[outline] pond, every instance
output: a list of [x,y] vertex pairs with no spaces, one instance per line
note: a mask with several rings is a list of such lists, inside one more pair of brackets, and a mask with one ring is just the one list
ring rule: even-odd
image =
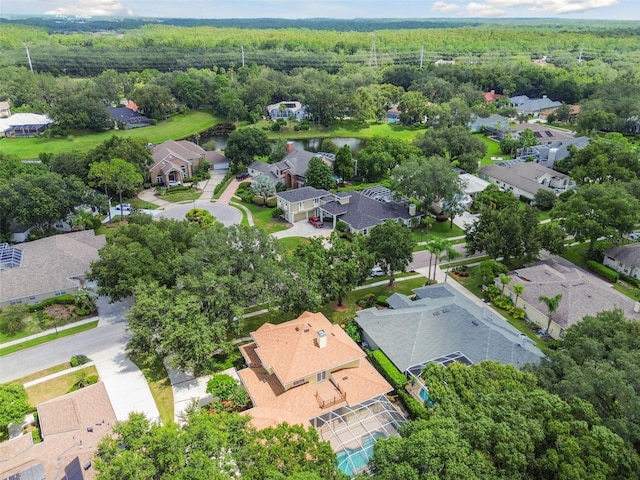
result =
[[[290,140],[293,142],[295,149],[301,149],[313,152],[318,152],[323,139],[321,138],[310,138],[306,139]],[[356,138],[344,137],[330,139],[340,148],[344,145],[349,145],[353,154],[363,146],[363,140]],[[225,149],[228,136],[214,135],[212,136],[202,136],[199,140],[199,144],[202,145],[211,140],[216,141],[216,150],[223,150]]]

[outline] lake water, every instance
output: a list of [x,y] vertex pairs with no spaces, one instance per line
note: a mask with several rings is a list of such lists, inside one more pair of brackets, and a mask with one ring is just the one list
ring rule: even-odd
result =
[[[311,138],[307,139],[290,140],[293,142],[295,149],[301,149],[313,152],[318,152],[323,139],[321,138]],[[362,148],[363,142],[361,139],[346,137],[340,138],[332,138],[332,141],[340,148],[345,145],[349,145],[353,153]],[[211,140],[216,141],[216,150],[224,150],[228,137],[224,136],[204,136],[199,139],[199,144],[202,145]]]

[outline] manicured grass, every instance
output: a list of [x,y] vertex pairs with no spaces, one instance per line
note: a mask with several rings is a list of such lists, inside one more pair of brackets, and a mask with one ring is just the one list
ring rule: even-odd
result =
[[479,257],[467,258],[449,263],[445,262],[440,262],[439,268],[444,269],[449,268],[453,268],[458,266],[467,265],[478,263],[487,260],[492,259],[488,256],[477,256]]
[[280,324],[298,317],[296,315],[290,312],[283,313],[278,311],[273,311],[247,318],[244,318],[239,321],[239,331],[238,338],[248,337],[250,333],[256,331],[259,327],[265,323]]
[[131,138],[140,138],[152,143],[159,143],[172,139],[181,139],[203,131],[226,120],[213,116],[209,111],[192,111],[184,115],[179,115],[158,123],[158,125],[130,130],[114,130],[100,133],[80,132],[63,139],[35,138],[20,138],[0,139],[0,149],[6,154],[14,154],[24,159],[37,158],[40,152],[55,153],[68,152],[74,150],[85,152],[94,148],[109,138],[114,135]]
[[[310,138],[337,137],[349,137],[365,139],[371,138],[375,136],[380,136],[391,137],[401,139],[409,142],[424,134],[426,128],[415,127],[411,127],[383,122],[369,122],[365,124],[350,120],[334,121],[330,127],[325,127],[318,125],[312,125],[310,129],[306,131],[295,131],[293,125],[289,125],[279,132],[274,132],[270,130],[266,132],[269,138],[282,138],[290,140]],[[271,126],[271,122],[259,122],[255,127],[260,128],[263,126]]]
[[551,211],[549,210],[540,210],[538,213],[538,221],[541,222],[544,220],[546,220],[550,219],[550,215]]
[[[389,280],[389,276],[380,276],[382,277],[368,278],[368,279],[364,281],[363,285],[368,285],[382,281],[387,281]],[[396,280],[400,278],[410,277],[418,274],[415,273],[417,272],[408,271],[410,272],[406,272],[396,273],[395,278]]]
[[34,373],[17,379],[12,381],[11,383],[20,384],[24,384],[31,381],[48,376],[49,375],[71,368],[70,362],[66,362]]
[[242,226],[250,226],[248,220],[247,212],[242,208],[241,208],[237,202],[230,202],[229,205],[235,208],[241,213],[242,217],[242,219],[240,223]]
[[[78,380],[78,371],[76,371],[26,388],[30,404],[35,406],[43,402],[59,397],[68,393]],[[90,366],[83,369],[87,376],[99,376],[95,366]]]
[[3,356],[35,346],[54,340],[95,328],[98,324],[98,320],[64,330],[41,337],[36,338],[31,340],[27,340],[18,344],[10,346],[0,349],[0,356]]
[[172,203],[191,202],[196,200],[202,195],[201,191],[190,190],[188,191],[181,191],[174,193],[169,193],[164,195],[160,197],[161,199]]
[[161,359],[154,355],[132,355],[130,357],[131,361],[141,370],[146,379],[159,412],[162,422],[166,425],[174,422],[174,402],[173,391],[169,377]]
[[260,228],[268,234],[273,233],[287,229],[287,224],[281,219],[272,219],[272,213],[275,208],[257,206],[253,204],[243,202],[239,202],[251,212],[255,226]]
[[[450,228],[450,221],[444,222],[434,222],[432,227],[427,230],[421,228],[412,230],[411,233],[413,239],[416,244],[413,251],[424,250],[426,246],[420,245],[416,245],[420,242],[427,242],[436,237],[449,239],[455,237],[465,236],[466,232],[454,223],[452,228]],[[452,241],[452,244],[464,243],[464,239]]]
[[562,257],[576,265],[582,268],[587,268],[586,252],[587,252],[589,244],[587,243],[566,247],[565,252],[561,254]]
[[141,209],[154,210],[158,208],[158,205],[152,203],[144,200],[142,200],[136,197],[133,198],[128,200],[127,202],[131,204],[133,209]]
[[276,240],[282,246],[286,253],[293,254],[297,246],[310,243],[310,239],[303,237],[287,237]]
[[493,157],[501,157],[508,160],[509,156],[502,153],[499,142],[497,142],[487,137],[483,134],[475,134],[475,137],[481,140],[487,147],[487,152],[481,161],[482,166],[486,165],[490,165],[494,163]]
[[613,288],[623,294],[635,301],[640,301],[640,289],[624,283],[617,282],[617,283],[613,285]]

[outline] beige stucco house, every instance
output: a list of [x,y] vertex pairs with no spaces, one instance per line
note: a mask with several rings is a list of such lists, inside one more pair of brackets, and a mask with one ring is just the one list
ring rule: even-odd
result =
[[149,170],[150,179],[152,183],[157,184],[169,185],[172,182],[183,182],[185,178],[191,178],[200,162],[205,161],[215,168],[216,165],[224,165],[226,169],[228,166],[228,161],[220,152],[206,151],[195,143],[184,140],[176,141],[170,140],[160,144],[156,145],[152,147],[152,153],[153,162]]

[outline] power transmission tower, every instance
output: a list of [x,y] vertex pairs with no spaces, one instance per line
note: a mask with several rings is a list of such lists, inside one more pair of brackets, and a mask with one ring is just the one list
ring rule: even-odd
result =
[[244,49],[243,45],[241,48],[242,56],[242,67],[246,66],[245,65]]
[[29,65],[32,75],[34,73],[31,59],[29,50],[27,45],[25,43],[25,48]]
[[378,66],[377,60],[376,43],[376,39],[375,35],[376,34],[372,35],[372,39],[371,58],[371,62],[370,62],[372,66]]
[[584,60],[583,59],[584,43],[582,43],[580,49],[578,61],[579,64],[583,63]]
[[423,67],[424,51],[424,46],[421,46],[420,61],[420,69],[424,68]]

